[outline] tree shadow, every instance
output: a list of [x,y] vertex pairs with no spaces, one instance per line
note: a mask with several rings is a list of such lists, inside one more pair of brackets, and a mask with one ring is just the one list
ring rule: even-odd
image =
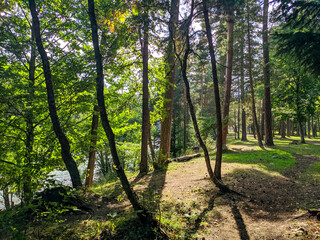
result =
[[[306,185],[300,182],[281,175],[276,175],[255,169],[239,169],[228,175],[224,179],[228,179],[226,183],[234,189],[243,194],[250,197],[249,199],[244,201],[241,208],[246,214],[254,219],[280,220],[285,216],[291,215],[297,211],[297,209],[302,209],[307,210],[307,209],[320,207],[320,197],[318,193],[320,190],[320,186],[316,185]],[[237,216],[235,207],[233,210],[235,215]]]
[[230,202],[230,205],[232,212],[234,218],[239,232],[240,238],[242,240],[249,240],[250,238],[247,231],[246,226],[244,222],[243,218],[239,210],[236,202],[229,198]]
[[223,196],[226,193],[219,191],[219,192],[211,197],[208,202],[208,206],[200,213],[195,221],[194,226],[187,232],[191,234],[192,234],[196,233],[199,229],[201,224],[207,213],[214,209],[215,200],[219,197]]

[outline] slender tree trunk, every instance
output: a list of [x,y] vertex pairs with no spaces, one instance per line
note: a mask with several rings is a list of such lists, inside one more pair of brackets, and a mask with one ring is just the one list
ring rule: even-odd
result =
[[265,145],[269,146],[273,146],[274,145],[273,141],[272,126],[272,117],[271,106],[270,85],[270,72],[269,53],[268,32],[268,14],[269,0],[264,0],[263,13],[263,30],[262,34],[263,40],[263,50],[264,66],[263,70],[264,74],[264,81],[265,89],[264,88],[265,101]]
[[[201,137],[195,113],[194,106],[193,106],[190,94],[190,88],[187,76],[187,64],[188,56],[190,52],[189,32],[189,28],[191,24],[192,20],[193,13],[194,7],[194,0],[192,0],[191,7],[191,11],[187,24],[187,29],[185,34],[186,42],[186,47],[182,61],[179,56],[179,59],[181,67],[182,76],[185,84],[186,90],[186,97],[188,102],[189,108],[190,113],[193,124],[197,139],[201,148],[203,149],[204,153],[207,170],[210,177],[210,178],[214,183],[220,190],[225,192],[229,192],[230,190],[227,186],[222,183],[221,178],[221,170],[220,173],[220,178],[217,177],[216,173],[213,173],[211,166],[209,154],[206,146]],[[208,16],[208,11],[206,7],[206,3],[204,2],[203,1],[204,8],[205,22],[209,21]],[[220,119],[221,121],[221,117],[220,115]],[[216,75],[216,70],[215,73]]]
[[127,196],[138,216],[141,222],[151,224],[151,226],[158,227],[158,222],[153,218],[152,214],[148,211],[139,203],[138,198],[134,191],[132,189],[127,178],[123,168],[122,168],[118,154],[115,142],[115,137],[112,129],[109,123],[108,116],[106,110],[104,95],[104,78],[103,71],[102,58],[99,47],[98,28],[95,13],[94,0],[88,0],[88,6],[89,10],[88,12],[91,24],[92,38],[96,63],[97,75],[96,82],[97,80],[96,90],[97,88],[97,96],[100,113],[101,122],[108,139],[109,145],[115,168],[115,169],[120,180],[123,188]]
[[[151,126],[150,121],[149,121],[149,125],[150,125],[149,127],[150,131],[149,129],[148,140],[148,144],[151,155],[152,161],[155,162],[156,160],[156,156],[153,145],[151,135]],[[149,115],[149,120],[150,120],[150,113]]]
[[228,131],[228,125],[229,111],[231,95],[232,72],[233,62],[233,40],[234,36],[233,32],[234,28],[234,11],[232,6],[231,9],[228,9],[227,18],[227,37],[228,41],[227,60],[226,69],[225,86],[225,90],[222,117],[223,121],[222,140],[223,148],[226,148],[226,143]]
[[71,154],[70,149],[70,145],[68,140],[61,127],[56,107],[52,81],[51,78],[51,71],[49,61],[41,39],[40,26],[39,20],[37,15],[35,1],[33,0],[29,0],[29,7],[31,12],[32,18],[32,23],[36,41],[36,44],[42,60],[43,68],[45,79],[47,91],[47,97],[49,108],[49,112],[54,131],[60,143],[61,149],[62,158],[70,175],[73,187],[81,187],[82,185],[78,169],[76,164]]
[[303,124],[302,122],[299,122],[299,127],[300,137],[300,141],[301,143],[305,143],[304,133],[304,129]]
[[287,136],[290,137],[291,125],[289,117],[287,120]]
[[258,141],[259,146],[262,147],[263,145],[262,141],[262,137],[260,133],[260,129],[259,129],[257,117],[255,104],[254,89],[253,77],[252,70],[252,58],[251,39],[250,27],[249,16],[249,12],[248,10],[247,23],[247,28],[248,48],[248,68],[249,78],[250,88],[251,98],[252,114],[253,122]]
[[143,92],[142,115],[142,131],[141,154],[141,159],[139,168],[140,172],[140,175],[146,174],[148,171],[148,140],[150,133],[149,105],[148,104],[149,98],[148,83],[149,85],[148,72],[148,62],[149,54],[148,56],[149,34],[149,25],[148,12],[146,9],[144,15],[143,35],[143,39],[141,42],[141,49],[143,61]]
[[308,116],[308,123],[307,121],[308,129],[308,138],[311,138],[311,127],[310,120],[310,116]]
[[99,116],[99,107],[96,105],[95,104],[93,111],[92,123],[91,127],[91,131],[90,136],[91,134],[91,140],[88,164],[87,169],[85,184],[86,189],[87,188],[92,187],[93,181],[94,172],[96,153],[97,133],[98,128]]
[[241,141],[247,141],[246,125],[246,114],[244,108],[242,110],[242,136]]
[[265,126],[264,128],[265,124],[265,119],[264,121],[265,117],[264,111],[265,107],[265,101],[264,98],[262,102],[261,115],[261,139],[264,139],[265,133]]
[[3,193],[3,197],[5,206],[5,210],[6,209],[8,210],[10,207],[10,203],[8,189],[7,187],[5,189],[4,187]]
[[240,104],[238,104],[237,117],[237,139],[240,139]]
[[285,121],[283,120],[280,121],[281,125],[280,123],[281,127],[281,138],[285,138],[286,136],[286,128]]
[[178,24],[179,8],[179,4],[180,0],[171,0],[171,16],[169,22],[169,42],[167,50],[168,72],[168,86],[166,91],[164,95],[165,101],[163,109],[161,121],[160,142],[160,147],[158,161],[158,165],[165,165],[170,155],[171,128],[173,106],[174,88],[176,69],[174,49],[173,42],[176,37],[176,28]]
[[312,116],[312,135],[313,137],[317,137],[317,125],[315,121],[314,123],[314,119]]
[[213,44],[212,39],[212,35],[211,30],[208,13],[208,9],[207,4],[208,0],[203,0],[204,22],[205,20],[206,33],[208,41],[210,57],[212,70],[213,80],[214,90],[216,117],[216,127],[217,131],[216,144],[216,161],[214,173],[217,179],[221,179],[221,175],[222,155],[222,122],[221,113],[220,98],[217,73],[216,62]]
[[184,107],[184,118],[183,129],[184,137],[183,141],[184,153],[186,153],[187,145],[187,129],[188,113],[188,109],[186,93],[186,86],[184,86],[184,105],[183,103]]

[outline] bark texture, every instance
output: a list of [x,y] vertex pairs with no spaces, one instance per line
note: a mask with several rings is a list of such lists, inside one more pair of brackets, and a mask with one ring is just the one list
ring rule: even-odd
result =
[[149,34],[149,27],[148,10],[145,10],[144,16],[143,27],[143,39],[141,42],[141,48],[143,64],[143,85],[142,108],[142,129],[141,152],[141,159],[139,169],[141,174],[146,174],[148,171],[148,141],[150,134],[150,130],[149,107],[149,103],[148,105],[149,98],[148,83],[149,85],[148,72],[148,62],[149,54],[148,56]]
[[169,22],[169,42],[167,50],[167,60],[169,69],[167,74],[168,76],[168,84],[167,89],[164,95],[165,101],[162,113],[161,123],[160,140],[160,147],[158,159],[158,165],[164,165],[167,161],[170,156],[170,150],[172,119],[173,106],[174,88],[176,68],[174,49],[174,44],[173,42],[176,37],[176,28],[178,24],[179,8],[179,4],[180,0],[171,0],[171,8],[170,12],[171,14]]
[[91,133],[91,140],[89,156],[85,183],[85,187],[88,188],[92,186],[93,182],[94,171],[96,154],[96,153],[97,133],[99,120],[99,108],[96,104],[94,107],[92,120]]
[[251,96],[252,114],[253,122],[259,146],[261,147],[263,146],[262,139],[262,138],[258,124],[255,102],[254,89],[253,77],[252,70],[252,58],[251,39],[250,27],[249,16],[249,12],[248,10],[247,24],[247,28],[248,48],[248,70],[249,76],[250,90]]
[[274,145],[273,141],[272,124],[271,100],[270,91],[270,72],[269,53],[268,32],[268,14],[269,2],[268,0],[264,0],[263,11],[263,30],[262,34],[263,42],[263,50],[264,66],[263,70],[264,74],[264,93],[265,107],[264,111],[265,117],[264,116],[265,122],[265,145],[269,146],[273,146]]
[[70,145],[68,140],[61,127],[56,107],[52,81],[51,77],[52,78],[50,66],[48,58],[42,42],[40,30],[40,25],[36,10],[36,5],[34,0],[29,0],[29,7],[31,12],[33,28],[35,36],[36,43],[42,62],[45,79],[47,92],[47,99],[49,107],[49,112],[54,131],[60,143],[61,149],[62,158],[71,177],[73,187],[81,187],[82,185],[78,169],[76,164],[71,154],[70,149]]
[[229,6],[229,7],[227,11],[227,43],[228,41],[227,56],[226,70],[225,81],[225,90],[222,117],[223,121],[222,140],[223,148],[227,147],[226,146],[226,142],[228,131],[229,112],[231,95],[232,72],[233,62],[233,40],[234,36],[233,32],[234,28],[234,13],[233,6]]
[[207,4],[208,4],[208,0],[203,0],[204,22],[205,20],[206,33],[208,41],[209,47],[210,58],[212,70],[213,80],[214,90],[216,117],[217,127],[216,125],[217,130],[216,145],[216,161],[214,173],[217,179],[221,179],[221,175],[222,155],[222,124],[221,111],[220,98],[217,73],[216,62],[213,44],[212,37],[211,29],[209,19],[208,9]]

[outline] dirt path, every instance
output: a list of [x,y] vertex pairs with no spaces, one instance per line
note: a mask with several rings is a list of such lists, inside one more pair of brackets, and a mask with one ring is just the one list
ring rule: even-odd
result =
[[175,208],[176,214],[180,214],[182,221],[186,215],[190,216],[193,214],[197,216],[192,223],[190,228],[185,231],[198,235],[200,239],[320,239],[320,223],[314,218],[309,218],[306,210],[312,208],[320,208],[320,185],[305,185],[298,181],[299,176],[313,163],[320,159],[312,156],[304,155],[295,155],[297,161],[295,166],[289,169],[282,175],[265,171],[256,166],[251,166],[229,163],[223,163],[223,179],[229,186],[247,196],[247,199],[222,194],[213,186],[206,173],[206,167],[203,159],[199,158],[190,162],[182,163],[171,163],[168,173],[155,174],[140,180],[139,184],[145,185],[149,181],[149,187],[153,188],[156,193],[161,195],[162,209]]

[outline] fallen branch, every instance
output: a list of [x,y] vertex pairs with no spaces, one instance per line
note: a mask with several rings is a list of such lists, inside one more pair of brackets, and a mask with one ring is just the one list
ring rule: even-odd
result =
[[196,153],[196,154],[187,155],[176,158],[169,160],[169,162],[175,161],[178,162],[183,162],[191,160],[193,158],[201,156],[201,155],[200,153]]

